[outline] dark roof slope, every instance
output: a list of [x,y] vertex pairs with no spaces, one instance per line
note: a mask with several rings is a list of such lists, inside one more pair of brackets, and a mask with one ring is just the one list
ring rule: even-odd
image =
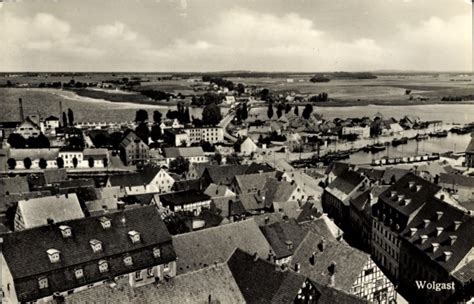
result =
[[474,188],[474,177],[461,175],[457,174],[449,174],[441,173],[439,179],[439,184],[454,185],[457,187],[461,186],[462,187]]
[[191,204],[196,202],[200,202],[204,201],[211,200],[211,197],[207,195],[200,191],[194,190],[186,190],[188,191],[183,191],[170,193],[159,195],[160,202],[165,206],[172,205],[180,205]]
[[141,186],[147,184],[149,184],[160,170],[160,168],[147,166],[142,170],[138,172],[132,173],[113,175],[109,176],[109,181],[112,186],[121,186],[125,187],[134,186]]
[[468,147],[467,147],[465,152],[468,152],[473,153],[474,151],[474,133],[471,133],[471,137],[472,137],[469,144],[468,143]]
[[240,290],[247,303],[293,303],[300,289],[305,281],[305,277],[294,272],[277,270],[274,264],[267,261],[260,259],[255,260],[253,256],[237,248],[227,263]]
[[293,218],[288,221],[277,222],[270,225],[262,226],[261,229],[266,238],[270,244],[275,254],[277,259],[285,258],[292,255],[297,247],[301,242],[305,235],[304,231],[297,223]]

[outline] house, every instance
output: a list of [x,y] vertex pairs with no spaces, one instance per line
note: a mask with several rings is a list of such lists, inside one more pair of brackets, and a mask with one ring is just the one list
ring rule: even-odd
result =
[[231,95],[226,95],[224,101],[225,104],[231,106],[235,104],[236,102],[235,96]]
[[258,149],[258,147],[253,140],[249,137],[247,137],[240,145],[240,154],[244,155],[245,156],[251,155],[257,151]]
[[22,121],[20,125],[16,128],[15,133],[17,133],[24,137],[26,139],[30,137],[37,137],[41,132],[39,117],[35,115],[30,116],[26,117],[26,119]]
[[305,233],[310,232],[325,238],[327,240],[331,240],[338,241],[342,240],[343,234],[344,234],[342,230],[325,214],[319,214],[318,216],[308,220],[303,221],[299,221],[298,223]]
[[474,177],[456,174],[445,174],[441,173],[439,177],[438,184],[440,186],[444,189],[453,194],[453,195],[461,204],[474,202]]
[[211,198],[207,195],[199,191],[193,190],[186,191],[182,191],[159,195],[157,203],[160,208],[165,208],[173,212],[184,211],[188,211],[193,212],[196,216],[200,213],[203,208],[209,209],[211,202]]
[[56,222],[76,219],[85,217],[76,194],[72,193],[73,194],[68,194],[35,198],[28,199],[19,201],[16,212],[14,222],[14,229],[17,231],[45,225]]
[[357,134],[359,138],[363,139],[365,138],[369,138],[370,136],[370,127],[368,126],[347,126],[342,128],[342,134],[345,135],[353,134]]
[[119,148],[120,152],[120,156],[122,160],[125,165],[143,165],[148,162],[150,157],[150,153],[148,145],[141,140],[132,130],[128,130],[120,143]]
[[[427,201],[431,200],[440,189],[440,187],[427,181],[412,173],[408,173],[385,191],[379,195],[377,203],[372,206],[372,230],[371,253],[378,265],[388,273],[395,280],[399,280],[399,272],[401,241],[399,235],[411,222],[416,214],[420,211]],[[429,225],[430,220],[426,219]]]
[[56,163],[59,153],[59,148],[41,148],[37,149],[9,149],[9,158],[12,158],[16,160],[16,165],[15,169],[25,169],[25,159],[31,160],[31,165],[30,169],[38,169],[41,160],[44,159],[46,162],[46,168],[56,168],[58,163]]
[[291,269],[298,269],[300,274],[306,276],[312,281],[316,282],[324,286],[330,286],[339,290],[344,291],[373,303],[390,303],[396,301],[394,285],[389,280],[371,258],[370,255],[351,247],[341,241],[328,240],[321,236],[308,231],[305,237],[296,248],[290,263]]
[[224,131],[222,127],[213,126],[203,127],[197,127],[186,126],[182,130],[188,137],[188,144],[197,144],[203,141],[208,142],[212,144],[220,143],[224,141]]
[[168,128],[163,130],[163,140],[170,145],[177,147],[181,146],[185,147],[190,145],[190,140],[188,134],[181,129],[176,129]]
[[60,122],[58,117],[52,116],[48,116],[42,123],[43,129],[47,132],[53,132],[55,133],[56,128],[59,128],[60,126]]
[[323,209],[329,216],[335,220],[336,224],[347,224],[349,216],[349,200],[359,189],[367,183],[367,178],[354,170],[348,169],[335,178],[324,190],[322,197],[322,203]]
[[109,154],[107,149],[101,148],[87,148],[83,150],[83,161],[81,165],[84,167],[104,168],[108,166],[109,162]]
[[465,166],[469,168],[474,168],[474,133],[471,134],[471,139],[469,144],[465,151]]
[[[427,302],[432,303],[462,303],[470,301],[474,296],[473,282],[474,272],[473,252],[474,244],[474,217],[472,213],[463,211],[434,197],[425,200],[423,205],[415,212],[410,215],[410,220],[396,232],[401,243],[399,261],[399,280],[400,284],[399,291],[407,300],[413,303]],[[419,288],[417,283],[417,282],[436,282],[442,291],[426,288]]]
[[11,135],[9,134],[15,133],[15,131],[17,128],[21,123],[20,121],[1,121],[0,124],[0,139],[6,139]]
[[0,196],[8,196],[17,194],[21,194],[25,193],[30,192],[28,181],[26,177],[18,176],[14,176],[16,177],[10,177],[0,178]]
[[271,257],[270,261],[271,261],[280,266],[285,264],[288,265],[296,249],[302,241],[305,236],[304,231],[293,218],[287,221],[282,221],[260,227],[265,237],[269,243],[272,249]]
[[309,197],[304,192],[295,182],[289,182],[282,180],[281,181],[274,178],[267,178],[264,188],[265,190],[265,198],[264,196],[265,205],[270,206],[277,206],[278,211],[278,205],[283,205],[291,201],[296,202],[301,202]]
[[[248,171],[248,166],[242,165],[224,165],[220,166],[216,165],[208,165],[204,170],[200,177],[203,183],[206,187],[212,183],[219,185],[225,185],[230,186],[234,178],[234,176],[244,174]],[[231,190],[234,192],[236,190]]]
[[2,235],[2,248],[0,259],[2,274],[1,281],[3,297],[8,303],[60,301],[65,296],[105,284],[112,284],[114,280],[127,279],[132,288],[161,281],[175,276],[176,270],[175,262],[176,257],[170,236],[155,206],[149,206],[108,213],[103,216],[95,216],[57,223]]
[[169,148],[164,148],[163,151],[166,161],[167,166],[169,167],[171,161],[172,161],[179,157],[186,159],[191,163],[208,163],[208,157],[204,153],[202,147],[171,147]]
[[261,172],[257,173],[240,175],[236,175],[230,187],[234,193],[241,194],[256,193],[263,196],[264,191],[265,193],[265,188],[267,181],[267,179],[275,177],[277,171],[270,171],[268,172]]
[[231,197],[235,197],[235,193],[230,190],[227,186],[223,185],[210,184],[203,193],[214,199],[214,198]]
[[190,232],[173,236],[173,243],[176,253],[179,258],[177,261],[177,275],[185,274],[208,267],[217,263],[226,262],[233,253],[236,248],[241,248],[246,251],[256,253],[262,257],[267,257],[270,252],[270,246],[257,225],[253,219],[249,219],[232,223],[192,232]]
[[174,176],[165,170],[157,167],[146,166],[141,170],[137,172],[131,173],[113,175],[109,176],[106,183],[106,187],[120,187],[121,191],[127,195],[135,195],[149,193],[163,193],[171,191],[172,188],[176,180]]

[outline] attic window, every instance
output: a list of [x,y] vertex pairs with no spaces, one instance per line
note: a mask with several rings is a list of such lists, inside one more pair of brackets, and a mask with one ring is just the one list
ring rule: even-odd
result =
[[287,249],[290,250],[294,249],[293,248],[293,242],[289,240],[288,240],[284,243],[287,245]]
[[391,191],[390,196],[390,197],[394,198],[397,194],[397,191]]
[[102,242],[98,240],[94,239],[92,239],[91,241],[90,239],[90,244],[94,253],[101,252],[103,250],[102,247]]
[[130,255],[126,255],[125,257],[124,255],[123,261],[126,266],[131,266],[133,265],[133,261],[131,256]]
[[47,286],[49,286],[47,277],[42,276],[44,277],[39,277],[38,280],[38,284],[40,289],[44,289],[49,287]]
[[83,269],[81,268],[77,268],[79,269],[75,269],[74,274],[75,274],[75,278],[78,279],[83,278],[84,276]]
[[128,234],[133,244],[140,242],[140,235],[137,231],[131,230],[133,231],[129,231]]
[[59,251],[56,249],[48,249],[47,252],[49,259],[51,263],[56,263],[60,261],[60,251]]
[[408,186],[409,188],[413,188],[411,187],[415,186],[415,181],[409,181]]
[[457,239],[457,236],[453,235],[450,235],[449,237],[449,241],[450,245],[453,245]]
[[428,236],[426,235],[421,235],[420,238],[420,243],[423,244],[428,238]]
[[433,253],[436,252],[440,245],[439,243],[432,243],[432,251]]
[[425,219],[423,220],[424,224],[424,228],[427,228],[429,226],[430,222],[430,220],[429,219]]
[[436,232],[437,230],[436,235],[439,236],[440,236],[444,229],[443,227],[436,227]]
[[407,199],[409,198],[405,199],[401,202],[402,207],[403,206],[405,206],[411,203],[412,199]]
[[420,185],[416,185],[416,192],[419,192],[421,190],[422,186]]
[[161,256],[161,252],[160,248],[156,247],[154,248],[153,249],[153,256],[156,258],[160,258]]
[[417,228],[410,228],[410,236],[414,236],[416,233],[417,232]]
[[443,212],[442,211],[438,211],[437,210],[436,215],[437,220],[440,220],[443,214]]
[[444,253],[443,251],[444,260],[447,261],[450,259],[453,253],[450,251],[445,251]]
[[401,195],[398,195],[398,202],[401,202],[404,198],[405,197],[402,193]]
[[66,225],[60,225],[59,228],[62,234],[63,238],[68,238],[72,237],[72,232],[71,227],[70,227]]
[[99,220],[103,229],[107,229],[111,227],[111,221],[108,217],[102,216],[104,217],[100,217]]
[[108,271],[108,264],[106,260],[100,260],[98,263],[98,265],[100,273],[103,273]]
[[461,221],[454,221],[454,225],[453,229],[454,231],[458,230],[458,229],[462,223]]

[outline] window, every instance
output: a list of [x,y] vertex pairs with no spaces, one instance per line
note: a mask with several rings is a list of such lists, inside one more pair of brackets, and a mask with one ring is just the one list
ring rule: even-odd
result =
[[60,227],[59,225],[59,228],[61,231],[63,238],[68,238],[72,236],[72,231],[70,227],[65,225],[61,225]]
[[160,258],[161,256],[161,252],[160,248],[156,247],[154,248],[153,249],[153,256],[156,258]]
[[81,268],[77,269],[74,272],[76,279],[79,279],[83,277],[84,276],[83,269],[79,269]]
[[103,260],[100,260],[98,264],[100,273],[103,273],[108,271],[108,265],[107,261]]
[[38,278],[38,280],[39,288],[42,289],[48,288],[49,284],[48,286],[48,279],[45,277],[42,277]]
[[100,240],[93,239],[91,241],[90,239],[90,244],[92,249],[94,253],[101,252],[102,250],[102,242],[98,241]]
[[368,269],[364,271],[364,276],[366,276],[371,274],[375,271],[374,270],[373,268],[369,269]]
[[169,265],[170,264],[166,263],[164,265],[164,271],[169,271],[170,270]]
[[149,277],[153,277],[154,276],[153,269],[154,268],[148,268],[147,271],[147,276]]
[[60,252],[58,250],[54,249],[48,249],[47,252],[49,258],[51,263],[56,263],[60,261]]
[[133,261],[131,256],[129,255],[125,256],[123,259],[124,263],[126,266],[130,266],[133,265]]
[[140,242],[140,235],[137,231],[131,230],[133,231],[129,231],[128,234],[132,242],[132,243],[136,243]]
[[103,228],[103,229],[107,229],[111,227],[111,221],[108,217],[102,216],[104,217],[99,218],[99,220]]
[[142,279],[142,275],[141,271],[136,271],[135,274],[135,280],[138,281],[142,280],[143,278]]

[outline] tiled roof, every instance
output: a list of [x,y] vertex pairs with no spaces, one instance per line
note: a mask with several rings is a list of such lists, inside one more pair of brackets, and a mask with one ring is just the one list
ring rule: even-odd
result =
[[268,178],[266,182],[264,187],[265,193],[265,204],[268,208],[275,202],[286,202],[292,199],[291,195],[297,188],[296,184],[293,184],[286,181],[279,181],[272,178]]
[[291,220],[278,222],[273,224],[267,225],[260,227],[260,228],[268,241],[274,252],[277,260],[278,259],[284,258],[292,255],[297,247],[301,242],[304,238],[305,234],[302,228],[298,225],[294,219],[289,219]]
[[[436,262],[448,272],[450,272],[457,268],[459,264],[474,247],[474,217],[434,197],[426,200],[426,202],[400,235],[432,260]],[[452,255],[445,261],[444,252],[451,252]],[[437,249],[433,252],[433,244],[438,245]],[[426,240],[422,242],[422,235],[426,237]],[[413,234],[412,229],[416,229]]]
[[234,176],[243,174],[247,171],[248,167],[240,165],[226,165],[222,166],[209,166],[204,170],[203,175],[208,173],[211,182],[220,185],[230,185],[234,177]]
[[44,158],[46,160],[56,160],[59,154],[59,149],[57,148],[42,148],[40,149],[10,149],[10,157],[22,162],[25,158],[29,158],[33,160]]
[[235,215],[241,215],[246,213],[247,211],[246,210],[242,204],[241,200],[239,199],[235,196],[230,196],[232,197],[227,197],[213,198],[212,201],[212,205],[216,208],[220,210],[219,214],[224,217],[229,217]]
[[[171,243],[171,238],[156,207],[149,206],[106,214],[111,223],[111,227],[107,229],[103,228],[99,217],[91,217],[64,222],[6,234],[2,236],[4,241],[2,252],[13,276],[18,297],[20,301],[27,301],[50,295],[56,291],[66,291],[81,286],[145,268],[174,260],[176,256]],[[49,248],[60,251],[60,261],[56,263],[51,263],[46,252]],[[38,289],[38,276],[47,275],[49,288],[43,289]],[[100,273],[96,262],[102,259],[107,260],[109,271],[105,273]],[[93,253],[90,242],[94,239],[102,242],[102,251]],[[59,225],[65,225],[71,228],[72,236],[68,238],[63,238]],[[84,272],[84,277],[78,281],[71,272],[76,267],[81,267]],[[140,242],[132,243],[128,234],[132,230],[140,232]],[[133,261],[133,266],[125,266],[123,259],[124,253],[129,253]],[[159,245],[161,250],[161,258],[154,258],[152,248]]]
[[161,303],[165,304],[174,303],[183,303],[187,304],[200,303],[226,303],[231,304],[246,303],[226,263],[221,263],[200,270],[177,276],[167,282],[163,281],[160,285],[150,284],[134,288],[129,286],[128,281],[120,282],[118,288],[111,288],[106,285],[99,286],[79,293],[75,293],[66,297],[66,303],[76,304],[93,303],[100,299],[109,303],[119,304],[140,303]]
[[159,195],[160,202],[165,206],[174,205],[172,206],[178,205],[193,204],[191,203],[206,201],[212,198],[205,194],[200,191],[192,190],[187,190],[189,191],[184,191],[168,193]]
[[235,176],[236,182],[242,194],[250,193],[254,193],[259,191],[264,192],[266,184],[268,178],[275,176],[275,171],[273,172],[257,173],[251,174],[239,175]]
[[327,186],[325,190],[329,192],[345,203],[347,196],[358,187],[359,187],[366,177],[357,172],[352,170],[346,170]]
[[453,277],[454,277],[458,280],[463,283],[466,283],[473,280],[474,276],[474,260],[471,260],[471,261],[463,266],[459,269],[453,273]]
[[366,168],[360,167],[362,168],[357,168],[357,171],[363,174],[368,178],[371,180],[375,181],[382,180],[385,170],[379,169],[370,168]]
[[91,149],[87,148],[83,150],[83,155],[86,160],[91,157],[96,160],[103,160],[103,159],[108,157],[108,150],[103,148],[97,148]]
[[14,177],[10,177],[0,178],[0,195],[6,195],[7,193],[10,195],[14,194],[18,194],[28,192],[30,191],[28,181],[26,177],[18,176]]
[[131,130],[127,130],[121,142],[120,143],[120,147],[126,148],[129,145],[134,142],[138,142],[143,141]]
[[261,258],[256,259],[250,254],[238,248],[232,255],[227,263],[238,286],[244,298],[247,303],[293,303],[296,298],[306,279],[305,277],[294,272],[277,270],[273,264]]
[[474,190],[474,177],[461,175],[457,174],[441,174],[439,180],[439,184],[451,185],[455,185],[457,187],[464,187],[473,188]]
[[388,184],[389,184],[393,181],[392,180],[393,178],[396,182],[397,181],[409,172],[410,172],[410,170],[401,168],[387,168],[384,172],[382,179],[383,183]]
[[46,184],[50,184],[66,180],[68,176],[67,175],[66,169],[62,168],[64,169],[45,169],[43,173],[44,174],[45,182]]
[[249,219],[193,232],[173,236],[173,243],[176,253],[179,258],[177,261],[177,274],[185,273],[203,268],[218,263],[225,262],[232,254],[236,247],[241,248],[249,252],[256,252],[261,256],[268,256],[270,250],[270,246],[253,219]]
[[328,240],[336,240],[342,236],[343,232],[326,214],[322,214],[320,217],[310,220],[299,223],[300,227],[306,232],[311,232],[315,234],[323,237]]
[[312,200],[308,200],[301,208],[301,211],[297,218],[297,222],[302,222],[310,220],[320,216],[321,214],[322,208],[320,200],[316,201]]
[[[370,259],[369,255],[340,242],[325,239],[323,247],[322,242],[323,237],[310,232],[308,233],[295,251],[291,263],[293,268],[297,262],[300,264],[300,273],[306,276],[312,280],[323,285],[327,285],[330,281],[331,276],[328,268],[334,262],[336,266],[335,283],[334,287],[344,291],[349,292],[352,286],[363,269]],[[314,252],[314,260],[312,257]]]
[[17,213],[21,213],[22,218],[25,228],[30,228],[45,225],[47,224],[47,219],[51,219],[57,222],[76,219],[83,218],[84,214],[82,210],[76,194],[72,193],[73,194],[33,198],[19,201]]
[[133,173],[121,174],[113,175],[109,176],[109,181],[112,186],[121,186],[125,187],[134,186],[142,186],[150,183],[160,170],[160,168],[154,167],[146,167],[141,171]]
[[301,205],[299,205],[303,203],[294,200],[290,200],[288,201],[284,201],[280,202],[274,201],[273,205],[275,210],[276,210],[285,214],[288,218],[293,219],[297,219],[302,211]]
[[164,154],[166,158],[176,158],[180,156],[183,157],[189,157],[204,156],[204,152],[202,148],[203,147],[172,147],[168,148],[164,148]]
[[230,190],[227,186],[223,185],[217,185],[212,183],[206,188],[207,189],[203,192],[207,195],[211,197],[220,197],[225,196],[228,191],[230,191]]
[[194,179],[192,180],[177,180],[173,183],[172,190],[175,191],[180,191],[195,190],[197,191],[201,189],[202,184],[200,179]]
[[338,176],[340,175],[350,168],[351,166],[350,164],[342,162],[332,162],[326,169],[325,174],[327,175],[331,173],[332,173],[336,176]]

